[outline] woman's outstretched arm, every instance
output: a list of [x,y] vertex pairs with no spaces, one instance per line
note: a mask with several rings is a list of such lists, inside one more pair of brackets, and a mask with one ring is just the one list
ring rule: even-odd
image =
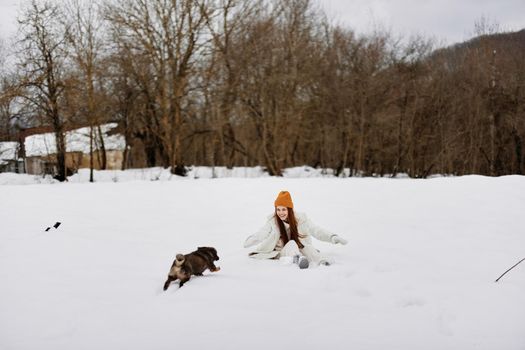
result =
[[269,219],[264,226],[255,233],[251,235],[246,239],[244,243],[244,247],[247,248],[257,244],[265,240],[270,234],[272,230],[272,228],[271,223],[272,219]]

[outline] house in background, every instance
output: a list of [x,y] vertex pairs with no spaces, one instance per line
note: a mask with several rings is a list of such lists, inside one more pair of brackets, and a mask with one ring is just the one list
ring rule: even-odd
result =
[[[54,132],[37,134],[26,137],[24,141],[25,165],[28,174],[56,174],[56,144]],[[125,148],[125,141],[123,136],[119,134],[108,135],[108,132],[116,127],[117,123],[109,123],[100,126],[102,137],[96,133],[93,138],[93,168],[98,170],[102,168],[103,158],[102,150],[104,149],[106,158],[106,169],[111,170],[122,169],[123,156]],[[66,167],[69,173],[75,173],[79,168],[90,168],[90,127],[85,127],[68,131],[65,133],[66,153]],[[98,127],[93,130],[97,132]]]
[[19,157],[19,142],[8,141],[10,142],[0,142],[0,172],[7,172],[24,173],[25,171],[23,158]]
[[[29,174],[41,175],[48,174],[55,175],[57,171],[55,134],[48,128],[35,128],[25,130],[21,133],[19,142],[4,142],[4,147],[10,151],[5,153],[12,158],[23,158],[23,163],[18,165],[19,172],[25,172]],[[116,122],[100,125],[102,135],[98,135],[98,128],[94,129],[96,133],[93,138],[93,169],[102,169],[104,152],[106,160],[106,170],[121,170],[125,147],[125,139],[121,134],[115,133],[107,134],[117,126]],[[68,174],[75,173],[79,168],[90,168],[90,127],[84,127],[67,131],[65,135],[66,151],[66,166]],[[0,171],[13,171],[13,164],[4,169],[0,167]],[[14,160],[7,160],[3,163],[11,164]],[[14,151],[16,157],[12,156]],[[19,170],[21,164],[23,169]]]

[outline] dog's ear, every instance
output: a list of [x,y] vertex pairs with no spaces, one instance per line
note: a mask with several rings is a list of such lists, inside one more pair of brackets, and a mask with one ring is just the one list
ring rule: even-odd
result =
[[207,255],[209,256],[214,254],[212,252],[211,254],[211,249],[208,247],[198,247],[197,251],[203,254]]
[[210,248],[211,251],[215,260],[219,260],[218,253],[217,255],[217,251],[216,249],[212,247],[213,248]]
[[198,247],[198,250],[196,251],[199,251],[205,254],[215,261],[215,260],[219,260],[216,249],[212,247]]
[[198,250],[201,251],[211,252],[216,253],[216,252],[215,248],[211,247],[198,247]]

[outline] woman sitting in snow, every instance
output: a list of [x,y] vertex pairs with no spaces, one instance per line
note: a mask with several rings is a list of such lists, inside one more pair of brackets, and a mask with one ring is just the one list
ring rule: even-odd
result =
[[301,269],[308,268],[310,262],[319,265],[330,265],[331,262],[313,247],[311,237],[312,236],[322,241],[345,245],[347,241],[339,236],[314,225],[303,213],[294,213],[293,204],[290,193],[286,191],[281,191],[278,195],[275,201],[275,213],[269,217],[265,225],[256,233],[248,237],[244,243],[244,247],[250,247],[259,244],[254,253],[250,253],[251,257],[263,259],[275,259],[284,258],[298,264]]

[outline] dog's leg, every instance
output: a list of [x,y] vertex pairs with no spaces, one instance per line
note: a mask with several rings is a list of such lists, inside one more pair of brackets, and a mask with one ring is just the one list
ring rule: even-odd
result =
[[169,286],[172,281],[176,280],[176,278],[173,278],[169,276],[168,277],[164,284],[163,290],[165,291],[167,290]]
[[209,262],[208,265],[208,267],[211,272],[215,272],[220,271],[220,267],[216,267],[213,262]]
[[188,277],[181,279],[179,284],[179,288],[183,286],[185,282],[186,283],[188,280],[189,282],[190,277],[189,275]]

